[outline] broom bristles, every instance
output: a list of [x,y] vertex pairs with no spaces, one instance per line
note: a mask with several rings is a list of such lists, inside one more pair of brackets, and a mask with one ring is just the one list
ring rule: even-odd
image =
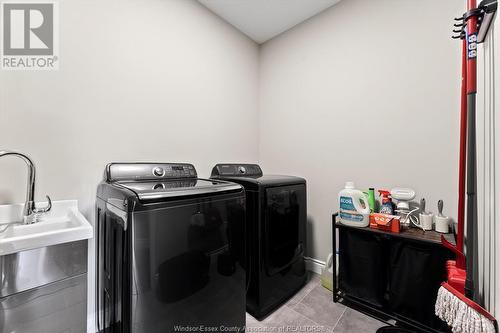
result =
[[495,333],[496,330],[494,322],[474,309],[442,285],[438,292],[435,308],[435,314],[449,325],[453,333]]

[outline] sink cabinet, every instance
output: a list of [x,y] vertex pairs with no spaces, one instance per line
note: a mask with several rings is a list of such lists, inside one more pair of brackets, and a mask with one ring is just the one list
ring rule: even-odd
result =
[[78,241],[60,244],[0,256],[0,333],[18,332],[27,333],[85,333],[87,329],[87,240]]

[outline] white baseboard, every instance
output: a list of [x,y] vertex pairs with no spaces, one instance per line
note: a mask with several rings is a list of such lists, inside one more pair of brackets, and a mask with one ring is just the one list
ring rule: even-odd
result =
[[320,260],[308,257],[304,257],[305,261],[306,269],[317,274],[322,274],[322,272],[325,266],[325,262]]

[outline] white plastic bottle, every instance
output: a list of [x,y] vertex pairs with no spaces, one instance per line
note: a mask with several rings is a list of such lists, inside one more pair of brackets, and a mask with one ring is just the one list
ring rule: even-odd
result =
[[345,189],[339,192],[340,211],[339,212],[340,222],[345,225],[357,227],[367,227],[369,224],[369,218],[370,210],[367,196],[362,191],[355,189],[354,182],[346,182]]

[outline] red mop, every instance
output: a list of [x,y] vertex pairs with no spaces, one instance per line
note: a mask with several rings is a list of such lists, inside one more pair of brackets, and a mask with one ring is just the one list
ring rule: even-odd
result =
[[[437,316],[448,323],[454,333],[494,333],[497,329],[496,319],[478,304],[474,302],[474,283],[476,255],[474,248],[477,241],[477,237],[476,158],[476,134],[475,130],[476,114],[476,85],[478,18],[482,12],[476,7],[476,0],[468,0],[468,12],[463,16],[464,24],[468,25],[463,46],[462,71],[462,86],[460,142],[459,191],[459,200],[457,246],[453,246],[442,238],[443,244],[454,251],[457,255],[457,261],[447,263],[448,283],[443,283],[438,292],[435,310]],[[464,265],[463,246],[465,167],[467,167],[467,250],[466,271]],[[464,153],[467,144],[467,154]]]

